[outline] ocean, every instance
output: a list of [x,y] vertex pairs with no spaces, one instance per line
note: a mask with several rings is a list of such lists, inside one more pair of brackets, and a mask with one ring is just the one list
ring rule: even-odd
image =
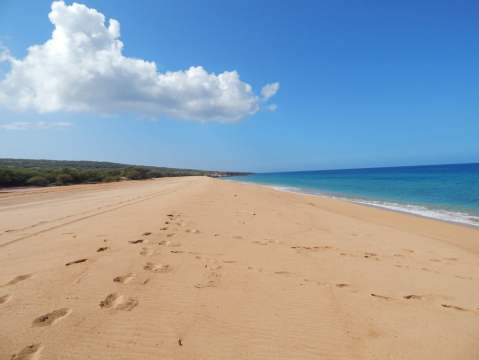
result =
[[296,172],[260,173],[244,176],[237,176],[230,178],[237,181],[257,183],[273,187],[279,190],[291,191],[342,198],[353,202],[395,210],[447,221],[471,225],[479,227],[479,163],[468,164],[413,166],[339,170],[304,171]]

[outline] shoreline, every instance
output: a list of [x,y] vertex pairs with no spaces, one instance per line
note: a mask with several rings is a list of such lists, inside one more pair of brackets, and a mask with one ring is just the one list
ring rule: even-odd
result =
[[[464,217],[470,217],[479,218],[479,217],[467,213],[450,211],[442,208],[429,208],[423,205],[394,203],[385,201],[370,200],[359,198],[352,198],[345,196],[339,196],[322,193],[309,192],[296,187],[260,183],[228,179],[228,181],[233,181],[244,184],[256,185],[282,192],[292,193],[300,195],[305,195],[316,196],[322,198],[333,199],[350,203],[397,213],[405,214],[426,219],[434,220],[446,223],[464,226],[475,229],[479,229],[479,222],[463,220]],[[457,220],[440,217],[445,214],[457,215]],[[431,212],[436,215],[429,215],[420,213],[420,208],[426,211]],[[408,206],[414,207],[415,209],[407,211]]]
[[[316,199],[318,203],[317,204],[322,210],[333,211],[336,213],[349,216],[377,224],[385,225],[404,230],[405,225],[409,231],[409,227],[413,232],[419,232],[430,235],[437,239],[445,240],[452,245],[460,247],[479,254],[479,242],[476,241],[479,237],[479,228],[475,226],[470,226],[466,224],[448,221],[401,211],[394,210],[350,201],[346,199],[323,195],[281,190],[267,185],[249,182],[242,182],[231,180],[238,184],[249,187],[262,189],[282,194],[288,194],[309,200]],[[461,236],[450,237],[450,234],[455,233],[457,230],[461,232]]]

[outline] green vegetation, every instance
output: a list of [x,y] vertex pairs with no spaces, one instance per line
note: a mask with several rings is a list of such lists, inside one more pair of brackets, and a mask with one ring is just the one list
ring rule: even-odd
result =
[[31,160],[25,159],[0,159],[0,187],[39,186],[64,185],[91,183],[110,182],[124,180],[139,180],[163,177],[182,176],[196,176],[203,175],[217,177],[239,175],[244,175],[244,173],[208,171],[147,166],[137,166],[106,162],[82,161]]

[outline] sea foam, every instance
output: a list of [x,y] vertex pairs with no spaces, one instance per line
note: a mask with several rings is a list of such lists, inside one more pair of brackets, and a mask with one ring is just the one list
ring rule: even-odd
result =
[[415,215],[438,220],[463,224],[472,226],[479,227],[479,216],[472,215],[464,212],[452,211],[441,209],[434,209],[423,206],[411,204],[402,204],[393,202],[375,201],[358,198],[352,198],[335,196],[326,194],[316,191],[308,191],[297,187],[259,184],[279,191],[289,192],[319,196],[342,200],[364,205],[376,207],[404,213],[414,214]]

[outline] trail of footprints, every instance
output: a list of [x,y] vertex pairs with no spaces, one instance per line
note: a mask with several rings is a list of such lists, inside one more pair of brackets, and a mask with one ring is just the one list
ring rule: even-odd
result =
[[[114,292],[107,295],[99,304],[100,308],[117,310],[130,311],[139,305],[138,299],[131,297],[127,297],[117,292]],[[147,257],[157,254],[151,246],[155,245],[153,241],[144,238],[150,236],[153,232],[147,231],[142,234],[142,238],[128,241],[132,245],[142,245],[139,255]],[[156,273],[169,273],[174,269],[168,264],[155,263],[150,261],[145,263],[142,268],[145,272]],[[167,231],[169,225],[176,221],[175,225],[182,226],[182,223],[179,215],[168,214],[167,217],[169,219],[164,222],[164,226],[160,228],[160,231]],[[136,273],[129,273],[117,276],[113,280],[113,282],[124,285],[129,283],[136,277]],[[179,243],[168,240],[162,240],[157,243],[157,245],[164,245],[174,247],[182,245]],[[169,238],[173,237],[176,233],[169,233],[165,236]],[[145,279],[142,284],[147,284],[150,279]]]
[[[127,296],[114,292],[107,295],[104,299],[99,302],[100,309],[107,309],[123,311],[131,311],[140,304],[137,298]],[[46,327],[53,326],[71,314],[73,310],[68,308],[60,308],[39,316],[32,321],[32,327]],[[41,343],[35,343],[27,346],[11,356],[10,360],[38,360],[44,347]],[[143,271],[154,273],[166,273],[172,271],[171,265],[165,264],[158,264],[151,262],[147,262],[143,267]],[[113,282],[118,284],[125,285],[132,281],[136,277],[136,273],[128,273],[114,277]],[[33,274],[23,274],[16,277],[0,287],[5,287],[12,286],[29,279],[33,277]],[[159,231],[164,231],[168,230],[168,225],[176,220],[176,225],[182,226],[183,224],[177,215],[167,214],[168,219]],[[66,268],[72,266],[88,262],[89,258],[80,258],[65,263]],[[140,250],[140,255],[145,256],[150,256],[154,254],[153,250],[145,246]],[[11,294],[0,295],[0,306],[9,302],[12,298]],[[129,241],[132,245],[140,244],[144,245],[148,244],[148,240],[142,238]],[[168,241],[160,241],[158,245],[164,245],[174,247],[182,245],[180,243]],[[111,248],[105,245],[97,248],[96,253],[107,252]],[[147,237],[153,234],[150,232],[144,232],[141,237]],[[174,237],[174,233],[170,233],[165,236],[169,238]],[[189,230],[194,233],[199,233],[199,230]],[[142,283],[145,284],[149,282],[149,278]],[[108,241],[104,238],[104,242]]]
[[[463,312],[476,312],[479,311],[479,307],[477,310],[462,307],[445,303],[441,303],[440,305],[441,307],[446,309],[450,309]],[[437,298],[443,298],[440,296],[427,296],[412,294],[408,295],[402,296],[402,299],[406,300],[421,300]],[[370,296],[383,300],[390,301],[400,301],[401,299],[397,299],[389,296],[373,293],[371,293]]]
[[[424,295],[410,294],[402,296],[398,298],[377,293],[370,293],[369,295],[374,298],[381,300],[388,301],[393,301],[397,302],[406,300],[407,301],[430,300],[434,301],[442,299],[446,299],[446,297],[442,296]],[[315,283],[320,286],[334,287],[341,288],[350,288],[352,284],[346,283],[333,283],[317,281],[313,281],[308,279],[302,279],[304,283],[311,282]],[[442,308],[460,311],[465,312],[470,312],[479,314],[479,308],[475,309],[471,309],[455,305],[444,303],[439,303]],[[274,271],[273,273],[277,275],[292,277],[298,277],[299,275],[292,272],[281,270],[283,271]],[[263,272],[263,269],[258,269],[258,271]],[[251,270],[254,269],[251,267],[247,267]],[[305,284],[300,283],[301,286]]]
[[[380,261],[380,257],[378,254],[371,252],[365,252],[361,254],[356,254],[345,252],[328,245],[313,245],[295,245],[289,247],[299,253],[310,252],[315,252],[327,250],[334,250],[342,256],[361,257],[368,259],[372,259],[376,261]],[[404,301],[444,299],[445,297],[441,296],[437,296],[410,294],[402,296],[400,299],[385,295],[376,293],[370,293],[369,295],[374,298],[387,301]],[[455,305],[444,303],[439,303],[442,308],[465,312],[470,312],[479,313],[479,308],[475,309],[470,309]],[[319,285],[324,286],[342,288],[348,288],[352,286],[347,283],[334,283],[314,281],[307,279],[302,279],[305,283],[310,282],[314,282]],[[273,241],[270,239],[264,239],[264,241],[255,240],[251,242],[257,245],[266,246],[274,243],[279,244],[283,242]],[[284,270],[280,270],[278,271],[273,271],[273,274],[289,277],[297,277],[300,275]],[[440,259],[432,258],[428,260],[432,262],[453,261],[457,261],[457,258],[448,258]],[[401,249],[405,254],[410,255],[415,253],[414,250],[406,249]],[[403,254],[396,253],[391,256],[399,258],[406,256]],[[455,277],[467,280],[471,280],[471,277],[465,277],[456,275]],[[233,236],[234,239],[242,240],[243,236]],[[253,270],[254,268],[249,265],[248,269]],[[263,268],[259,268],[258,271],[263,272]],[[431,271],[428,269],[424,268],[423,271]],[[301,286],[305,284],[300,283]]]
[[[138,299],[126,296],[118,292],[112,292],[98,303],[100,309],[115,311],[131,311],[139,305]],[[147,257],[157,254],[151,246],[158,245],[172,248],[181,246],[181,243],[172,240],[177,233],[173,232],[164,233],[166,238],[155,243],[144,238],[151,236],[152,232],[142,232],[142,238],[128,241],[132,245],[142,245],[139,255]],[[221,279],[221,271],[222,267],[217,259],[209,259],[203,267],[207,270],[202,280],[194,285],[198,289],[217,287]],[[72,313],[72,309],[66,308],[60,308],[35,318],[32,322],[32,327],[48,327],[56,324]],[[25,347],[11,357],[11,360],[38,360],[43,349],[43,344],[35,343]],[[399,299],[376,293],[368,294],[379,301],[415,301],[427,299],[428,296],[413,294],[404,295]],[[149,261],[144,264],[142,270],[149,273],[164,274],[174,270],[169,264],[156,263]],[[161,233],[169,231],[169,225],[184,226],[180,215],[168,214],[163,226],[159,229]],[[317,246],[299,246],[289,246],[299,253],[310,251],[339,250],[327,245]],[[132,272],[114,277],[113,282],[122,286],[126,285],[136,278],[136,274]],[[350,288],[350,284],[342,282],[330,284],[302,278],[303,283],[312,282],[322,286],[331,286],[339,288]],[[24,274],[15,277],[1,287],[12,286],[29,279],[33,277],[33,274]],[[478,311],[442,302],[440,306],[444,309],[465,312],[477,312]],[[265,238],[264,241],[254,240],[253,244],[262,246],[283,244],[283,242]],[[82,258],[64,263],[68,267],[88,262],[88,258]],[[280,270],[272,273],[282,276],[295,277],[299,275],[288,271]],[[0,295],[0,306],[9,302],[12,298],[11,294]],[[379,260],[378,255],[371,252],[365,252],[361,257]],[[101,246],[95,251],[98,253],[110,250],[110,246]],[[200,234],[198,229],[186,229],[185,233]],[[235,264],[235,260],[222,260],[223,264]],[[170,250],[169,253],[180,254],[185,252],[181,250]],[[340,251],[340,256],[359,256]],[[203,259],[197,253],[187,252],[192,255],[196,255],[196,259]],[[413,254],[414,250],[404,249],[407,254]],[[233,239],[242,240],[243,236],[237,235]],[[395,257],[404,257],[404,254],[394,254]],[[141,283],[146,284],[151,280],[148,278]],[[429,259],[434,262],[439,262],[439,259]],[[454,261],[458,259],[452,258],[445,260]],[[216,233],[212,235],[216,237],[220,235]],[[263,268],[257,270],[263,273]],[[253,270],[250,265],[248,269]]]

